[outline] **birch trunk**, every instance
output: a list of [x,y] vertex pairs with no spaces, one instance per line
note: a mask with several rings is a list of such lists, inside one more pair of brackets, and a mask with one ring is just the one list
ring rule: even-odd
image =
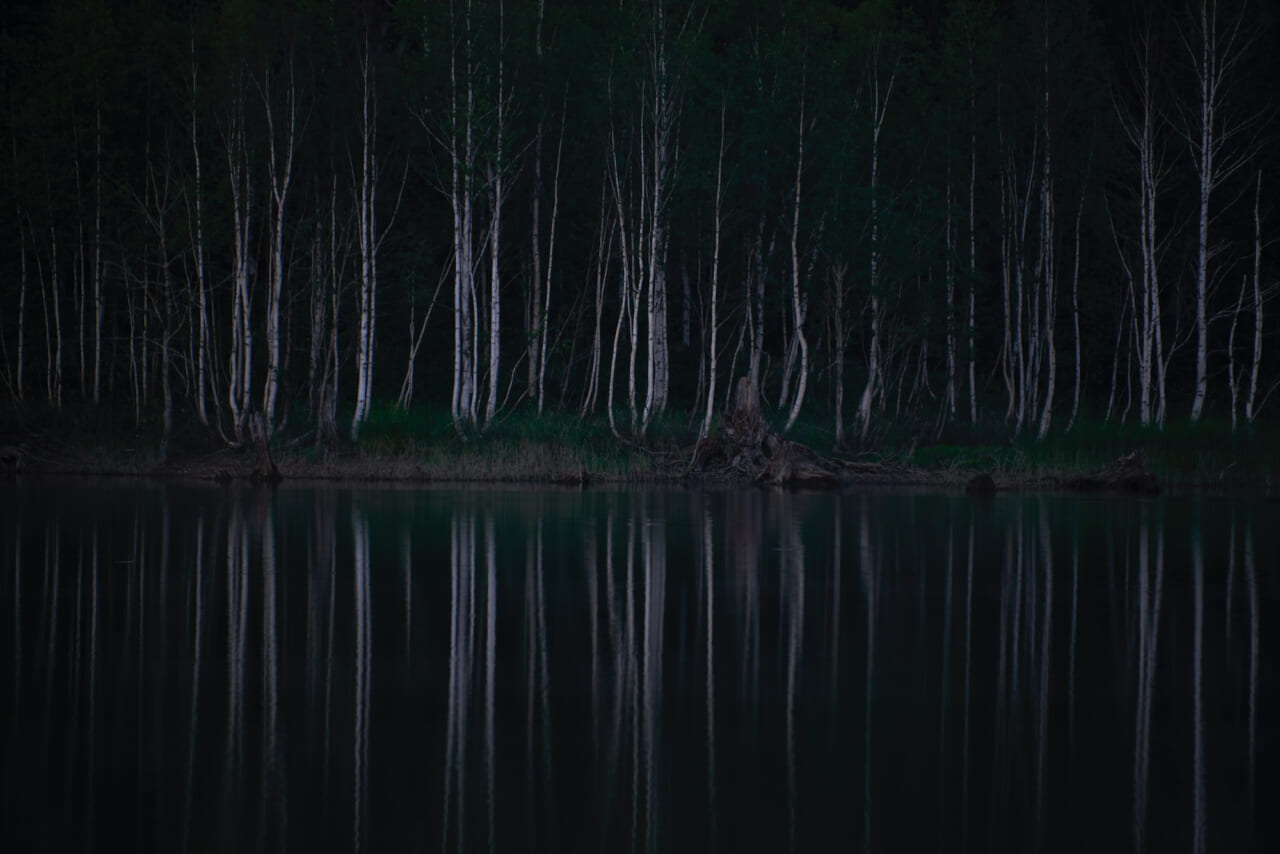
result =
[[1253,286],[1254,334],[1249,390],[1245,400],[1245,417],[1247,422],[1252,423],[1257,413],[1256,401],[1258,380],[1261,363],[1263,323],[1263,301],[1261,287],[1261,252],[1262,246],[1260,210],[1261,184],[1262,172],[1258,169],[1255,187],[1255,203],[1253,211],[1254,229],[1254,261],[1252,281]]
[[291,181],[295,143],[297,110],[292,65],[290,61],[288,86],[286,96],[286,126],[284,132],[283,151],[278,151],[274,112],[270,87],[270,73],[266,74],[264,87],[261,91],[267,124],[268,146],[268,166],[274,212],[271,236],[271,255],[266,327],[268,359],[262,407],[268,437],[275,429],[274,419],[281,372],[280,319],[283,284],[284,212]]
[[475,426],[475,335],[474,308],[475,294],[472,249],[472,185],[475,162],[473,132],[474,104],[471,17],[471,3],[467,2],[463,24],[465,104],[460,115],[460,95],[457,74],[457,20],[451,6],[450,25],[454,44],[450,54],[451,97],[449,139],[451,162],[451,186],[450,191],[454,235],[454,365],[451,409],[456,431],[465,439]]
[[1237,373],[1235,354],[1235,341],[1239,318],[1243,305],[1244,297],[1248,284],[1248,276],[1244,275],[1242,279],[1238,298],[1233,311],[1227,346],[1228,362],[1228,386],[1230,398],[1230,414],[1231,426],[1233,433],[1237,429],[1238,419],[1239,377]]
[[505,94],[504,89],[504,67],[503,63],[505,26],[504,3],[498,2],[499,24],[497,75],[496,148],[494,162],[491,168],[491,197],[492,215],[490,231],[490,257],[491,261],[489,307],[489,388],[485,414],[486,425],[490,424],[496,415],[500,376],[501,282],[499,263],[505,165],[503,147]]
[[227,144],[228,175],[233,204],[233,258],[232,331],[229,363],[228,404],[232,420],[235,440],[240,443],[246,441],[251,382],[253,331],[251,322],[250,275],[251,193],[252,185],[248,170],[244,122],[243,83],[239,82],[232,106]]
[[[798,134],[798,150],[791,235],[792,303],[794,330],[799,349],[800,363],[797,388],[783,432],[789,431],[796,421],[804,399],[807,381],[808,355],[808,346],[804,331],[805,312],[802,307],[801,282],[798,248],[798,232],[800,212],[804,150],[804,130],[805,104],[803,90],[801,94]],[[873,207],[874,203],[875,184],[873,178]]]
[[545,397],[545,375],[547,360],[548,335],[552,290],[552,276],[554,265],[560,191],[560,181],[565,123],[567,112],[567,90],[562,112],[560,137],[557,146],[555,170],[553,178],[553,197],[547,256],[546,277],[543,288],[543,303],[540,309],[538,352],[537,399],[537,413],[542,414]]
[[1078,290],[1080,266],[1080,240],[1082,220],[1091,169],[1093,151],[1091,142],[1090,153],[1075,224],[1072,283],[1072,313],[1074,353],[1074,378],[1072,407],[1066,428],[1067,432],[1071,430],[1078,415],[1082,381],[1080,326],[1080,319],[1078,299]]
[[[1052,141],[1050,121],[1049,60],[1049,27],[1046,13],[1044,24],[1043,53],[1043,73],[1044,77],[1042,129],[1044,148],[1043,171],[1041,183],[1041,248],[1042,288],[1044,295],[1043,344],[1047,361],[1047,383],[1037,438],[1042,441],[1047,437],[1052,421],[1052,412],[1056,387],[1057,363],[1055,340],[1056,314],[1056,282],[1054,202],[1052,165]],[[1037,370],[1033,385],[1039,382]]]
[[833,356],[835,379],[835,446],[838,450],[845,446],[846,438],[843,419],[844,395],[844,365],[846,341],[844,314],[845,281],[847,274],[847,266],[842,262],[833,265],[830,275],[834,299],[833,328]]
[[872,48],[871,64],[873,101],[870,199],[871,209],[871,246],[870,269],[871,334],[869,347],[868,370],[866,381],[860,400],[857,414],[861,439],[865,441],[868,434],[871,414],[871,408],[880,371],[880,348],[881,302],[879,292],[880,255],[879,240],[878,180],[879,174],[878,152],[883,123],[896,78],[896,64],[882,93],[879,69],[879,38]]
[[580,414],[583,418],[588,413],[594,411],[599,391],[601,362],[602,358],[602,328],[605,290],[610,265],[612,245],[612,225],[608,216],[607,183],[602,181],[599,217],[599,248],[596,260],[594,298],[595,296],[592,353],[588,375],[588,380]]
[[326,327],[326,303],[325,273],[322,244],[322,223],[317,219],[311,246],[310,271],[310,325],[308,363],[308,395],[309,413],[313,419],[319,418],[324,392],[324,371],[322,365]]
[[1244,128],[1250,119],[1228,125],[1222,121],[1222,111],[1236,65],[1248,39],[1243,29],[1245,21],[1243,8],[1230,20],[1221,20],[1217,0],[1200,0],[1194,39],[1183,36],[1183,43],[1190,57],[1197,83],[1196,126],[1185,134],[1198,178],[1198,216],[1196,282],[1196,382],[1190,417],[1193,424],[1201,418],[1207,390],[1209,255],[1208,233],[1211,222],[1211,194],[1222,182],[1244,165],[1243,157],[1227,157],[1226,142]]
[[51,222],[50,228],[51,244],[51,257],[50,290],[52,298],[52,309],[55,334],[55,346],[53,363],[51,367],[51,376],[50,399],[56,409],[61,409],[63,372],[62,367],[62,352],[63,348],[59,288],[59,272],[57,234]]
[[723,185],[723,169],[725,142],[726,99],[722,96],[722,103],[720,127],[720,143],[718,151],[714,215],[713,249],[708,329],[707,384],[706,409],[699,437],[704,439],[708,435],[713,415],[716,390],[718,331],[718,278],[720,261]]
[[530,395],[537,396],[540,372],[540,356],[543,339],[541,328],[546,319],[540,313],[542,304],[541,293],[542,276],[540,223],[542,202],[542,155],[544,134],[545,96],[543,85],[543,27],[545,8],[545,0],[539,0],[535,26],[535,51],[539,110],[533,142],[533,195],[531,217],[531,239],[532,261],[531,291],[527,307],[526,328],[527,387]]
[[976,223],[975,210],[976,188],[976,154],[977,150],[976,87],[973,63],[973,47],[971,39],[968,44],[970,95],[970,166],[968,203],[969,269],[967,345],[970,415],[971,423],[977,424],[976,353],[976,337],[975,333],[976,307],[975,293],[977,276],[976,263]]
[[[23,213],[21,204],[15,191],[14,197],[20,261],[17,345],[17,372],[11,384],[12,393],[16,401],[22,401],[24,397],[25,349],[25,308],[28,278],[26,231],[23,227]],[[14,130],[12,139],[15,174],[16,179],[18,168],[18,158],[16,140],[16,130]]]
[[[198,78],[193,31],[191,37],[191,94],[192,100],[190,141],[192,149],[194,172],[194,226],[193,243],[196,281],[197,335],[194,370],[196,374],[196,412],[201,424],[207,427],[209,422],[206,406],[207,393],[206,382],[209,369],[209,325],[205,278],[202,184],[202,170],[198,126]],[[100,276],[98,260],[99,249],[95,246],[95,269],[96,339],[100,337]],[[101,167],[100,158],[101,136],[99,110],[98,133],[99,158],[98,197],[98,221],[95,225],[95,242],[100,244],[100,214],[101,206],[100,175]],[[98,387],[97,367],[99,359],[95,350],[94,398],[97,403]]]
[[358,439],[359,430],[367,416],[370,403],[375,327],[376,271],[376,227],[374,218],[376,198],[376,99],[372,74],[368,34],[366,25],[364,49],[361,59],[362,88],[361,111],[361,161],[357,219],[360,260],[360,278],[358,290],[357,381],[356,403],[351,425],[352,442]]

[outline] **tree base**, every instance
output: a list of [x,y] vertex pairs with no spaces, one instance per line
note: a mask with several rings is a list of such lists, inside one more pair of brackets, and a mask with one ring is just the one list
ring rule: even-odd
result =
[[264,415],[260,412],[254,412],[249,419],[249,429],[251,442],[256,455],[256,462],[250,479],[260,482],[276,483],[282,480],[282,476],[271,457],[269,447],[267,429]]
[[834,486],[842,482],[837,464],[822,457],[807,447],[780,437],[770,428],[761,415],[757,388],[746,376],[737,381],[732,411],[725,416],[722,433],[699,441],[694,450],[690,471],[706,474],[718,474],[731,479],[774,485]]

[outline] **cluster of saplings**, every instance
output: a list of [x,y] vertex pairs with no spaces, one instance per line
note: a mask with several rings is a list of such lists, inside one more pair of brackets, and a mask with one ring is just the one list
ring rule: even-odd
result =
[[1274,290],[1275,168],[1270,20],[1261,4],[1231,0],[1095,5],[1067,1],[634,0],[467,0],[379,3],[86,1],[12,5],[5,13],[5,130],[12,162],[3,179],[0,327],[4,387],[19,409],[84,405],[156,425],[166,448],[179,416],[226,445],[311,434],[322,447],[359,438],[373,411],[439,410],[462,440],[485,436],[510,416],[580,415],[635,443],[676,414],[696,439],[720,426],[744,377],[772,431],[784,435],[808,424],[838,448],[868,447],[887,434],[1047,436],[1089,418],[1159,427],[1176,420],[1252,423],[1276,387],[1277,344],[1266,306]]

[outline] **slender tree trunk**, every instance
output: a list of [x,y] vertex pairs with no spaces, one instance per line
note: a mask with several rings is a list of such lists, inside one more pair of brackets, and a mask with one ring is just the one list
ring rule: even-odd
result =
[[587,386],[580,415],[584,416],[589,412],[593,412],[598,398],[602,355],[602,329],[605,289],[610,266],[612,246],[612,226],[608,213],[607,182],[602,182],[599,218],[599,249],[596,259],[595,284],[594,325],[592,349]]
[[871,248],[870,271],[871,330],[867,378],[860,400],[858,410],[860,436],[865,442],[869,429],[872,403],[880,371],[880,322],[881,301],[879,293],[880,252],[879,240],[878,189],[879,166],[878,157],[880,137],[884,120],[896,77],[896,64],[882,93],[879,69],[879,41],[877,40],[871,56],[873,96],[870,202],[871,206]]
[[295,146],[297,109],[292,67],[290,62],[288,87],[286,97],[286,126],[284,130],[283,151],[278,151],[269,73],[265,76],[265,88],[261,91],[267,124],[269,158],[268,165],[275,216],[271,236],[270,276],[267,306],[267,339],[268,361],[262,406],[268,437],[275,429],[274,419],[281,374],[280,317],[283,286],[284,211],[290,187]]
[[946,359],[947,373],[946,398],[948,417],[954,421],[957,409],[956,348],[955,334],[956,324],[954,301],[955,282],[952,195],[952,175],[950,157],[950,112],[948,111],[947,155],[948,159],[946,179],[945,206],[945,253],[946,335]]
[[538,347],[537,410],[539,415],[543,411],[545,396],[545,375],[548,352],[547,348],[552,290],[552,276],[554,263],[559,204],[561,167],[567,106],[567,90],[565,96],[565,103],[562,108],[561,131],[557,146],[555,170],[553,178],[553,197],[551,219],[549,226],[549,243],[548,247],[546,277],[543,289],[543,304],[540,308],[539,337]]
[[489,390],[485,413],[486,425],[490,424],[496,415],[500,375],[501,308],[500,241],[505,167],[503,145],[505,101],[503,64],[505,24],[504,3],[498,2],[499,24],[497,76],[496,137],[495,161],[491,169],[491,196],[492,216],[490,232],[490,257],[491,261],[489,313]]
[[798,136],[798,149],[791,236],[792,298],[793,321],[800,354],[800,364],[797,390],[783,432],[790,430],[796,421],[804,399],[807,381],[808,357],[808,346],[804,331],[805,312],[802,307],[801,283],[798,249],[798,232],[800,212],[804,148],[804,122],[805,104],[803,90],[801,94]]
[[[197,417],[206,428],[209,422],[206,406],[207,392],[206,384],[209,367],[209,325],[205,275],[202,187],[202,170],[198,126],[198,80],[194,36],[192,31],[191,44],[191,90],[192,102],[190,138],[193,156],[194,174],[194,262],[196,278],[197,330],[198,337],[195,350],[196,396],[195,402]],[[95,247],[95,300],[100,314],[98,251]],[[95,351],[95,403],[98,389],[97,370],[98,358]],[[95,240],[99,241],[100,224],[95,226]],[[100,180],[99,176],[98,207],[100,217]],[[95,338],[100,337],[100,327]],[[99,129],[99,149],[101,134]]]
[[229,361],[228,401],[236,442],[246,441],[247,420],[251,390],[252,346],[253,341],[249,276],[252,203],[251,192],[252,186],[247,162],[243,86],[242,80],[233,98],[227,145],[228,174],[233,204],[233,261],[232,334]]
[[967,345],[970,415],[971,423],[977,424],[976,351],[976,336],[975,332],[976,310],[975,290],[977,277],[976,260],[976,221],[975,210],[976,188],[977,121],[976,116],[976,84],[973,66],[973,47],[970,41],[968,54],[970,91],[969,95],[970,119],[970,166],[968,204],[969,269]]
[[[1233,433],[1237,429],[1239,412],[1238,407],[1240,377],[1237,373],[1235,354],[1235,341],[1239,318],[1243,305],[1245,292],[1248,286],[1248,276],[1244,275],[1242,280],[1238,298],[1233,311],[1227,346],[1228,360],[1228,386],[1230,397],[1230,412],[1231,426]],[[1243,370],[1239,373],[1242,377]]]
[[375,214],[377,173],[376,156],[376,102],[368,33],[368,25],[366,21],[364,52],[361,57],[362,89],[361,128],[361,167],[357,219],[360,256],[360,280],[358,294],[359,321],[357,343],[357,397],[351,425],[351,441],[357,441],[360,428],[368,414],[372,390],[371,386],[375,332],[376,269],[377,236]]
[[93,388],[93,403],[97,406],[100,401],[102,317],[103,300],[102,292],[101,237],[102,198],[102,142],[101,109],[100,101],[95,100],[95,206],[93,284],[94,315]]
[[25,306],[27,294],[28,276],[26,245],[26,231],[23,227],[21,205],[17,203],[17,221],[20,261],[17,346],[17,372],[12,385],[15,399],[20,402],[24,397],[25,351]]
[[463,24],[465,105],[460,105],[459,82],[457,78],[457,20],[451,9],[451,32],[454,44],[450,54],[451,112],[449,139],[451,158],[451,202],[454,224],[455,285],[454,290],[454,376],[451,408],[456,429],[460,436],[467,437],[476,424],[475,381],[475,292],[472,250],[472,183],[475,164],[473,132],[474,101],[471,18],[471,3],[467,1]]
[[1084,181],[1075,225],[1072,282],[1072,308],[1074,359],[1074,376],[1072,408],[1065,430],[1070,431],[1074,425],[1079,409],[1083,373],[1080,332],[1080,319],[1078,299],[1078,290],[1080,266],[1080,240],[1082,219],[1088,187],[1088,180],[1091,170],[1093,152],[1091,143],[1089,164],[1086,168]]
[[835,446],[838,450],[845,446],[846,438],[843,419],[844,401],[844,367],[846,340],[844,312],[845,281],[847,274],[847,266],[842,262],[833,265],[830,276],[834,300],[834,310],[832,319],[833,329],[832,339],[835,380]]
[[63,376],[62,363],[63,342],[60,305],[58,250],[56,231],[51,223],[50,227],[51,243],[51,270],[50,274],[53,318],[55,335],[55,349],[52,370],[51,399],[56,409],[61,409]]
[[1254,246],[1254,261],[1252,281],[1253,287],[1254,333],[1249,389],[1245,402],[1245,417],[1247,422],[1252,423],[1257,413],[1256,401],[1258,380],[1261,363],[1263,323],[1263,303],[1261,285],[1261,260],[1262,238],[1260,212],[1261,182],[1262,172],[1258,169],[1255,190],[1255,202],[1253,213],[1255,237]]
[[1211,221],[1211,194],[1216,187],[1246,162],[1240,157],[1224,157],[1225,142],[1244,128],[1244,122],[1224,126],[1221,113],[1225,95],[1232,81],[1232,74],[1247,39],[1243,6],[1230,20],[1220,20],[1218,0],[1200,0],[1194,39],[1184,38],[1197,83],[1196,126],[1187,132],[1187,140],[1195,165],[1198,182],[1198,217],[1196,279],[1196,382],[1190,417],[1193,424],[1201,418],[1207,391],[1209,256],[1208,234]]
[[706,409],[699,437],[704,438],[708,435],[713,415],[716,390],[718,333],[718,287],[721,239],[723,184],[723,164],[724,160],[726,100],[722,94],[720,130],[720,143],[718,151],[714,216],[713,248],[708,329],[706,335],[708,340]]
[[1047,382],[1044,401],[1039,424],[1038,437],[1041,441],[1047,437],[1051,425],[1057,375],[1057,359],[1055,341],[1056,315],[1056,284],[1055,233],[1055,209],[1052,167],[1052,140],[1050,124],[1049,58],[1049,27],[1046,5],[1045,12],[1043,46],[1043,73],[1044,77],[1042,130],[1044,139],[1044,153],[1041,195],[1041,263],[1044,298],[1043,343],[1047,360]]

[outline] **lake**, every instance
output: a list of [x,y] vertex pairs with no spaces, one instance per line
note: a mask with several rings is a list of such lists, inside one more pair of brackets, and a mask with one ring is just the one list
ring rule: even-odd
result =
[[846,492],[285,486],[275,489],[81,481],[0,484],[0,650],[4,662],[0,845],[4,850],[275,851],[287,850],[814,851],[1277,851],[1278,686],[1270,650],[1280,626],[1280,504],[1202,496],[1129,498],[1001,494],[986,501],[937,492],[879,490]]

